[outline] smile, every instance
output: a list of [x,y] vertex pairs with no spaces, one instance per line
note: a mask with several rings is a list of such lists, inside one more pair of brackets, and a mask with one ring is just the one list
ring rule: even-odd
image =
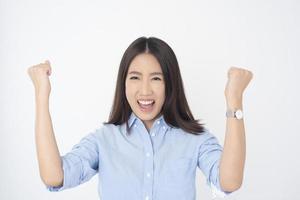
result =
[[153,106],[155,103],[155,101],[153,100],[138,100],[137,102],[139,105],[140,110],[143,112],[151,112],[153,110]]

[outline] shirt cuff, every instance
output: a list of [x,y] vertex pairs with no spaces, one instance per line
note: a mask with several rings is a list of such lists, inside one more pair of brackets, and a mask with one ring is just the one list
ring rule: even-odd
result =
[[63,156],[60,158],[62,159],[63,173],[64,174],[63,183],[61,186],[53,186],[45,185],[47,190],[51,191],[52,192],[56,192],[61,191],[67,188],[71,187],[72,184],[71,184],[70,180],[72,180],[71,178],[71,174],[70,170],[69,165],[65,157]]
[[224,198],[230,194],[233,192],[229,192],[223,191],[219,188],[218,188],[212,183],[210,183],[210,186],[212,194],[212,198]]

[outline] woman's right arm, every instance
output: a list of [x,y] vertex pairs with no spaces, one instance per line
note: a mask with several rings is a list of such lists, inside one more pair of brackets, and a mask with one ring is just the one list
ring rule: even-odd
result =
[[50,114],[49,109],[49,99],[51,88],[49,77],[47,77],[51,75],[51,67],[49,61],[44,61],[46,62],[28,68],[28,73],[33,83],[35,90],[36,113],[35,124],[35,138],[37,151],[37,155],[39,166],[40,176],[42,180],[46,185],[53,186],[59,186],[63,184],[64,175],[63,171],[61,157],[57,145],[54,133]]

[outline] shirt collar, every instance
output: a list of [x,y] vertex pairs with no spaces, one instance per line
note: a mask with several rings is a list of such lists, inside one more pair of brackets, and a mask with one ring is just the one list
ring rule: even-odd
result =
[[[140,125],[144,125],[142,121],[136,116],[134,112],[132,112],[128,121],[129,128],[131,128],[133,124]],[[156,119],[155,120],[153,124],[153,126],[158,125],[166,128],[166,130],[172,129],[171,128],[166,122],[163,115],[161,115]]]

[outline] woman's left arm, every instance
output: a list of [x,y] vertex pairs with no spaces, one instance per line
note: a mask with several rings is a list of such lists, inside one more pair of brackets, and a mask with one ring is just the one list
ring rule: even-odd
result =
[[[220,184],[223,190],[230,192],[237,190],[242,185],[245,160],[246,148],[244,120],[242,119],[230,118],[226,118],[226,129],[224,145],[223,151],[220,163]],[[228,72],[228,79],[225,90],[225,95],[226,99],[227,109],[235,111],[235,110],[239,109],[243,110],[243,93],[245,89],[251,80],[253,76],[252,72],[241,68],[231,67]]]

